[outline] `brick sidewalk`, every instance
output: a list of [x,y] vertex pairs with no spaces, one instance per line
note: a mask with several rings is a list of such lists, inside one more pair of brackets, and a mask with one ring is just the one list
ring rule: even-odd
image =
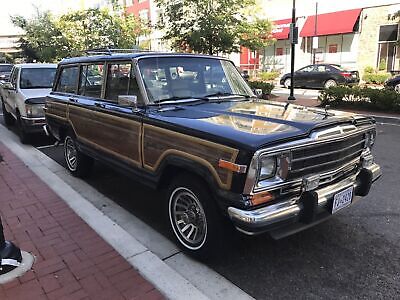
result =
[[0,286],[0,299],[24,300],[49,299],[105,299],[109,300],[124,299],[161,299],[165,298],[107,243],[77,215],[43,182],[0,142],[0,210],[6,239],[15,242],[22,250],[33,253],[37,258],[31,270],[21,277],[9,283]]

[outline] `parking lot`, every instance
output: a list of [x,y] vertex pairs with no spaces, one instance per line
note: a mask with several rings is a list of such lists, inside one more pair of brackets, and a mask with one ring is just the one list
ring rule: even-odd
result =
[[[291,297],[312,299],[327,298],[331,299],[342,298],[397,298],[400,293],[400,262],[398,258],[400,254],[400,202],[398,197],[400,177],[398,170],[400,166],[398,156],[400,137],[400,125],[378,125],[378,136],[375,149],[375,156],[382,168],[383,176],[374,186],[369,195],[324,223],[305,231],[279,241],[275,241],[265,235],[249,237],[237,233],[229,238],[226,248],[222,249],[216,259],[204,263],[252,296],[258,299],[277,298],[281,299]],[[170,237],[161,208],[162,192],[153,191],[97,162],[92,177],[85,181],[98,191],[163,235]],[[64,166],[62,146],[54,147],[46,137],[38,136],[32,145]],[[4,126],[3,118],[0,122]]]

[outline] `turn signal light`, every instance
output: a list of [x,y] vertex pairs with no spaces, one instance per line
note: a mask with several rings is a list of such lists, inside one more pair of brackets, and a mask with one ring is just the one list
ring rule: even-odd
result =
[[253,206],[261,204],[274,200],[274,196],[269,192],[263,192],[256,194],[252,195],[250,201]]
[[218,165],[221,169],[222,168],[238,173],[246,173],[247,168],[245,165],[241,165],[237,164],[221,159],[220,159],[218,163]]

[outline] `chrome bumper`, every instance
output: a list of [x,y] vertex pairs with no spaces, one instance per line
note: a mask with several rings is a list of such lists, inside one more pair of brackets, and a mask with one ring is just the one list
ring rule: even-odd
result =
[[[285,225],[299,221],[299,218],[304,209],[303,203],[299,202],[300,196],[298,197],[289,199],[283,202],[252,210],[243,210],[233,207],[228,207],[228,214],[238,230],[250,235],[262,232],[268,231],[275,228],[281,224]],[[316,213],[327,212],[328,203],[336,193],[349,187],[353,186],[355,189],[364,183],[357,179],[358,173],[342,180],[336,183],[313,191],[317,194],[318,199]],[[367,167],[364,168],[372,174],[372,182],[378,179],[382,174],[379,165],[374,163]]]

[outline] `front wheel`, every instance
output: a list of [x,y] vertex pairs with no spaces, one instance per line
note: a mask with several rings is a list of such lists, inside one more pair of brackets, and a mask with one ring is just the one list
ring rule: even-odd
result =
[[13,125],[15,120],[11,114],[12,113],[7,112],[6,107],[5,109],[4,99],[2,102],[2,108],[4,121],[6,126],[10,126]]
[[284,85],[285,88],[290,88],[291,86],[291,80],[292,79],[288,78],[286,80],[285,78]]
[[22,122],[22,120],[20,115],[18,112],[17,116],[17,120],[18,132],[19,138],[22,144],[28,144],[30,141],[30,136],[26,131]]
[[335,80],[331,79],[330,79],[326,81],[324,87],[327,89],[331,87],[335,87],[337,86],[337,82]]
[[72,175],[82,178],[87,177],[91,172],[93,166],[94,160],[90,157],[82,153],[77,147],[75,139],[71,136],[67,135],[64,141],[64,156],[68,170],[70,171]]
[[168,217],[173,234],[177,241],[180,247],[190,254],[199,258],[213,257],[217,249],[217,245],[222,239],[222,234],[221,229],[223,222],[217,210],[217,207],[210,194],[206,185],[199,179],[189,174],[185,176],[181,176],[174,180],[168,189],[167,193],[168,213]]

